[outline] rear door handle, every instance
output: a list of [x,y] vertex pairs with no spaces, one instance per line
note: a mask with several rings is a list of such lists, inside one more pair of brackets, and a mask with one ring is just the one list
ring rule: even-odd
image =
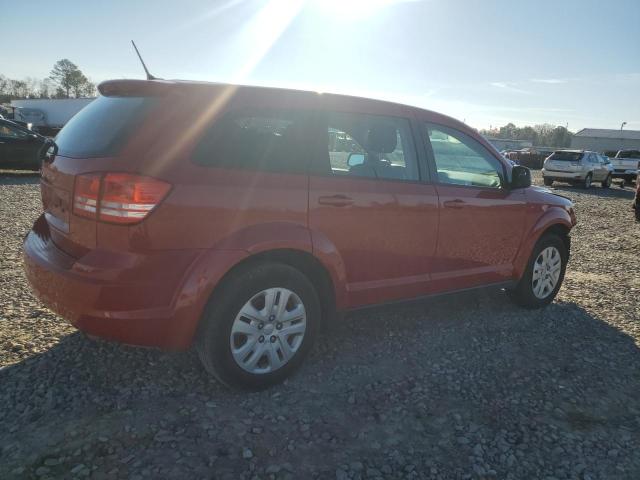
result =
[[456,200],[445,201],[443,204],[445,208],[451,208],[458,209],[463,208],[466,204],[466,202],[460,199],[454,199]]
[[354,203],[353,199],[345,195],[341,195],[337,195],[327,196],[322,196],[318,198],[318,203],[322,205],[335,206],[339,207],[346,206],[350,205]]

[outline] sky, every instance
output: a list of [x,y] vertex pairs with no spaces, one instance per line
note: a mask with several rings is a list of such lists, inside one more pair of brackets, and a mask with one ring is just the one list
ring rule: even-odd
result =
[[144,73],[129,42],[134,39],[152,73],[158,77],[241,83],[352,94],[401,102],[449,114],[476,128],[496,127],[512,122],[519,126],[546,123],[568,126],[573,132],[585,127],[612,128],[640,129],[640,0],[263,0],[81,1],[0,0],[4,39],[14,39],[8,48],[0,49],[0,73],[10,78],[47,77],[55,61],[68,57],[94,82],[115,78],[143,78]]

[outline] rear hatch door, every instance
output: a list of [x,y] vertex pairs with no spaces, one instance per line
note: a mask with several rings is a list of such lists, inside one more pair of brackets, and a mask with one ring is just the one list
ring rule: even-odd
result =
[[58,149],[57,155],[47,157],[43,163],[41,174],[41,189],[45,218],[50,228],[52,239],[58,247],[77,258],[96,246],[96,220],[79,216],[73,213],[74,188],[77,176],[81,174],[135,169],[135,165],[123,165],[117,155],[136,127],[142,120],[155,100],[151,97],[112,97],[100,96],[71,119],[55,139]]
[[577,171],[580,167],[580,162],[583,155],[581,152],[577,152],[559,151],[560,152],[555,152],[545,161],[545,168],[551,170],[572,172]]

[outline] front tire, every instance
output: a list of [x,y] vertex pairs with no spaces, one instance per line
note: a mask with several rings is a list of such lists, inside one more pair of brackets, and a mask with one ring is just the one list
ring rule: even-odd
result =
[[590,173],[588,173],[582,185],[584,189],[588,189],[591,187],[592,181],[592,174]]
[[298,368],[310,350],[316,338],[321,319],[320,303],[315,289],[307,277],[291,266],[277,263],[262,263],[245,268],[232,274],[212,297],[205,311],[198,334],[196,349],[204,368],[227,386],[250,390],[261,390],[281,382]]
[[604,181],[602,182],[601,186],[606,189],[610,187],[612,182],[612,179],[611,174],[608,174]]
[[510,296],[516,304],[531,309],[541,308],[551,303],[557,294],[563,281],[568,260],[568,253],[564,241],[557,235],[549,233],[542,236],[534,248],[526,269],[522,277],[515,288],[509,292]]

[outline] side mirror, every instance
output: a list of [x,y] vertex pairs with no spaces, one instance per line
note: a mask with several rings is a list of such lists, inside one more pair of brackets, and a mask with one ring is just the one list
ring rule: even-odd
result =
[[348,157],[347,164],[350,167],[356,166],[364,164],[365,158],[365,154],[357,153],[350,153]]
[[532,183],[531,178],[531,173],[529,169],[520,165],[515,165],[512,169],[512,173],[511,188],[514,189],[526,188],[530,187]]

